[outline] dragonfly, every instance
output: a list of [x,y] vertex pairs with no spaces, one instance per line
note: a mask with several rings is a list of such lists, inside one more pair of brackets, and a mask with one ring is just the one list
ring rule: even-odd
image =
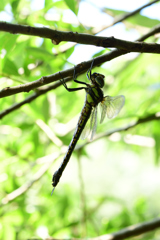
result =
[[74,68],[73,79],[74,83],[75,82],[86,86],[75,88],[68,88],[66,83],[63,78],[60,80],[63,85],[68,92],[83,90],[87,91],[86,92],[86,96],[83,108],[80,115],[77,126],[72,139],[69,145],[68,149],[60,166],[57,171],[53,174],[52,181],[52,185],[53,187],[52,194],[62,175],[64,170],[68,163],[76,145],[79,138],[85,139],[89,134],[91,141],[96,131],[97,125],[97,118],[98,106],[100,106],[101,114],[100,123],[102,123],[106,115],[110,119],[116,117],[124,105],[125,101],[125,96],[121,95],[114,97],[108,96],[104,96],[102,89],[104,86],[104,82],[105,76],[99,73],[94,72],[92,75],[92,70],[94,59],[93,60],[90,67],[87,72],[87,77],[91,84],[77,80],[76,68]]

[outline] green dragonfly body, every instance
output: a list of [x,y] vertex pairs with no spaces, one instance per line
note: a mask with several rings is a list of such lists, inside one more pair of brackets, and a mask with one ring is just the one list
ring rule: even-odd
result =
[[[66,84],[63,79],[61,81],[64,86],[69,92],[76,91],[83,89],[86,91],[86,97],[84,105],[79,118],[77,126],[72,139],[69,146],[66,154],[64,158],[62,163],[59,168],[54,174],[52,179],[52,183],[53,189],[54,191],[54,189],[58,183],[63,172],[69,160],[78,140],[81,136],[82,139],[86,138],[89,134],[91,135],[90,139],[92,139],[97,127],[97,108],[99,104],[101,108],[101,118],[100,123],[102,123],[105,117],[106,114],[108,118],[115,118],[123,106],[125,101],[125,99],[122,95],[115,97],[106,96],[104,97],[102,89],[104,85],[104,80],[105,76],[101,74],[97,73],[91,73],[92,66],[94,61],[92,61],[91,68],[88,70],[87,75],[88,79],[90,80],[91,84],[89,84],[77,80],[76,77],[75,70],[73,80],[78,83],[86,85],[84,86],[86,87],[72,88],[68,88]],[[90,117],[90,121],[88,121],[89,119]]]

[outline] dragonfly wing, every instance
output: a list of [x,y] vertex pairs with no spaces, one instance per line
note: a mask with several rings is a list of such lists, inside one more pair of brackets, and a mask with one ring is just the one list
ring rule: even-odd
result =
[[100,108],[101,116],[100,123],[102,123],[106,115],[107,107],[104,102],[100,102],[99,106]]
[[91,116],[90,125],[91,135],[90,140],[92,140],[94,135],[96,131],[97,125],[97,108],[98,110],[97,105],[93,110]]
[[125,97],[122,95],[119,96],[113,97],[109,96],[106,96],[100,104],[101,108],[101,118],[100,123],[102,123],[105,117],[106,114],[108,118],[111,119],[117,116],[123,106],[125,102]]
[[93,109],[91,113],[90,119],[87,122],[81,134],[80,138],[83,140],[89,136],[90,138],[90,140],[92,140],[96,130],[97,126],[97,107],[93,108]]
[[[89,136],[90,132],[90,119],[92,118],[89,118],[81,134],[80,138],[83,140]],[[91,112],[91,114],[92,114],[92,113]]]

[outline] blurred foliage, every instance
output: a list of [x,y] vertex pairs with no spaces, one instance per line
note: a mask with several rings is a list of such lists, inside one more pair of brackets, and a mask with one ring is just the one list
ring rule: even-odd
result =
[[[0,131],[0,158],[1,162],[0,177],[1,186],[0,190],[1,204],[0,238],[4,240],[26,239],[51,236],[55,238],[88,237],[93,237],[117,231],[127,226],[149,220],[157,216],[160,195],[158,191],[159,177],[159,171],[155,163],[158,164],[160,159],[160,132],[159,121],[153,121],[143,124],[124,132],[91,143],[81,151],[81,164],[83,170],[81,174],[77,162],[76,150],[63,176],[52,197],[50,195],[52,190],[51,181],[52,175],[63,158],[59,157],[57,163],[53,163],[32,186],[32,181],[46,163],[47,158],[41,158],[51,154],[61,152],[61,147],[49,137],[43,127],[48,126],[54,139],[55,134],[64,145],[69,145],[86,93],[78,92],[68,93],[62,86],[39,97],[34,101],[7,115],[1,120]],[[154,54],[138,54],[133,56],[129,54],[94,69],[106,76],[105,93],[114,96],[122,93],[126,98],[126,103],[121,113],[115,120],[109,121],[98,127],[97,132],[103,132],[125,126],[141,117],[154,113],[158,113],[160,104],[160,85],[159,56]],[[64,42],[56,46],[48,39],[43,39],[36,37],[11,34],[0,32],[0,84],[2,88],[30,82],[73,66],[69,58],[77,51],[75,46],[69,46]],[[80,1],[71,0],[59,1],[44,0],[44,7],[39,10],[35,10],[35,5],[38,5],[38,1],[19,0],[2,0],[0,4],[0,10],[11,18],[9,22],[34,26],[44,26],[63,31],[74,31],[93,34],[93,26],[84,25],[78,21],[73,22],[65,21],[65,13],[73,15],[77,19]],[[160,21],[137,14],[125,20],[124,25],[127,32],[137,31],[137,34],[142,35],[144,31],[148,31]],[[1,110],[4,110],[16,103],[20,102],[33,93],[22,93],[2,99],[0,101]],[[159,232],[157,231],[136,237],[142,240],[157,239]],[[108,9],[107,14],[111,13],[115,17],[126,12],[113,9]],[[103,49],[97,50],[95,46],[94,58],[108,51]],[[27,190],[15,199],[14,195],[27,186]],[[153,35],[149,41],[159,41]],[[84,81],[85,75],[80,75],[79,79]],[[85,52],[82,47],[85,62]],[[8,196],[13,197],[9,202]],[[75,87],[75,83],[68,84]],[[39,126],[39,119],[43,124]]]
[[[158,19],[154,19],[144,16],[139,13],[136,13],[136,16],[134,15],[129,18],[128,18],[125,20],[126,22],[134,25],[135,28],[135,25],[138,26],[150,28],[154,27],[154,26],[159,24],[159,20]],[[115,18],[118,16],[119,17],[120,17],[126,14],[129,14],[129,12],[124,11],[120,10],[107,8],[108,9],[104,9],[104,13],[105,12]]]

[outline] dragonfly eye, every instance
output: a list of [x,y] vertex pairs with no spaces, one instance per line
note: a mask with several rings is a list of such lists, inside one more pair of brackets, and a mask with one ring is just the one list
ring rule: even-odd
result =
[[102,87],[103,89],[104,83],[104,75],[101,75],[101,74],[95,77],[96,84],[97,83],[101,89]]

